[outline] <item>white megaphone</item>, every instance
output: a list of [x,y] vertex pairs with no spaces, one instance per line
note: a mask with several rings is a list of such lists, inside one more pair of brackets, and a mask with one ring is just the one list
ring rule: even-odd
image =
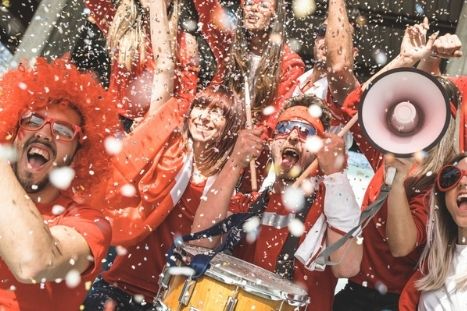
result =
[[[390,153],[398,157],[409,157],[419,151],[427,151],[437,144],[444,134],[449,124],[450,116],[450,105],[447,93],[441,83],[434,77],[422,71],[412,68],[401,68],[388,71],[376,78],[362,96],[359,108],[359,121],[361,129],[368,140],[372,145],[383,153]],[[387,175],[395,175],[395,169],[387,173]]]

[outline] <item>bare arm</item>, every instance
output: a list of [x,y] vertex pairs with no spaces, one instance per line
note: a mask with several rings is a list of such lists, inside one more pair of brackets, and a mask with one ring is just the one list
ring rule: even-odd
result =
[[154,0],[149,3],[150,26],[152,50],[155,60],[156,67],[154,73],[151,95],[151,103],[148,115],[154,114],[164,102],[165,102],[172,96],[174,85],[174,70],[175,66],[174,59],[174,52],[171,47],[171,40],[176,40],[176,38],[170,38],[169,23],[167,15],[166,0]]
[[416,247],[417,235],[417,230],[410,207],[404,185],[404,181],[407,176],[409,171],[413,164],[413,161],[408,159],[390,159],[386,158],[386,167],[391,166],[396,168],[396,174],[389,193],[387,202],[388,206],[386,226],[386,232],[388,239],[388,243],[391,253],[395,257],[400,257],[408,255]]
[[[251,130],[241,130],[233,151],[229,159],[221,171],[207,194],[205,199],[201,201],[199,208],[197,210],[192,226],[192,232],[199,231],[208,228],[214,224],[226,218],[230,202],[233,192],[238,180],[243,172],[244,168],[249,166],[249,159],[259,156],[262,149],[263,143],[260,137],[261,130],[257,129]],[[207,239],[198,241],[193,244],[210,248],[215,246],[218,242],[219,238],[215,239]]]
[[344,0],[330,0],[328,4],[327,29],[325,37],[325,42],[327,49],[327,55],[326,55],[328,71],[328,79],[333,98],[340,104],[344,101],[346,96],[359,84],[353,72],[353,51],[352,36],[353,30],[348,19]]
[[50,281],[60,278],[65,278],[66,274],[72,269],[82,273],[87,269],[90,263],[88,258],[91,254],[86,241],[75,229],[65,226],[56,226],[48,228],[35,204],[27,195],[17,180],[15,175],[9,164],[4,161],[0,161],[0,185],[2,200],[0,207],[0,253],[1,257],[17,280],[24,283],[36,283],[42,280]]

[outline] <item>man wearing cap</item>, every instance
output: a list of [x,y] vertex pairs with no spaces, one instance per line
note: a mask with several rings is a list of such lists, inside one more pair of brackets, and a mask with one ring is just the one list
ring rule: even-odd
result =
[[[277,121],[272,139],[269,144],[275,170],[275,180],[269,185],[263,184],[262,190],[267,192],[268,201],[261,209],[261,228],[254,244],[241,244],[236,251],[241,258],[305,286],[311,299],[310,310],[331,310],[336,277],[348,277],[357,274],[361,258],[362,247],[353,239],[347,241],[345,245],[331,255],[331,260],[338,264],[319,272],[313,261],[323,246],[337,240],[345,233],[358,224],[360,212],[344,170],[346,162],[346,156],[343,140],[335,135],[326,133],[329,120],[329,112],[322,106],[322,101],[314,97],[297,97],[289,101]],[[239,193],[231,198],[235,185],[244,168],[248,166],[249,160],[259,155],[263,146],[259,130],[245,131],[240,134],[230,159],[219,174],[218,178],[207,195],[207,199],[199,207],[193,224],[192,231],[202,230],[223,219],[229,214],[249,211],[257,195],[246,195]],[[318,157],[319,168],[306,182],[307,186],[297,189],[291,187],[300,173],[311,164]],[[287,199],[289,191],[303,191],[302,197],[306,196],[301,210]],[[314,140],[323,141],[324,145],[317,153],[311,152],[305,146]],[[308,111],[309,105],[316,105],[324,110],[320,118],[312,117]],[[300,237],[294,246],[283,247],[291,237],[288,227]],[[214,247],[219,241],[215,239],[206,239],[196,243],[201,246]],[[298,218],[304,225],[304,232],[296,232],[292,225]]]
[[63,57],[50,64],[44,59],[38,59],[34,68],[27,68],[23,66],[4,75],[1,82],[0,113],[0,141],[4,146],[11,146],[17,155],[15,159],[0,158],[0,195],[2,199],[0,212],[0,310],[78,310],[86,291],[85,282],[93,280],[99,271],[101,262],[105,255],[111,239],[111,226],[100,212],[84,203],[92,197],[92,186],[106,178],[108,158],[104,149],[103,140],[118,128],[117,114],[108,101],[105,92],[91,74],[82,74]]

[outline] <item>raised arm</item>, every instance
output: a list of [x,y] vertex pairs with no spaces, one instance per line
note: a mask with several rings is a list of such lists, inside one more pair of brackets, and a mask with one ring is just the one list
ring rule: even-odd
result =
[[71,269],[83,273],[92,263],[88,258],[91,254],[88,244],[82,235],[72,227],[64,226],[56,226],[49,229],[35,204],[29,197],[17,180],[15,175],[9,164],[5,160],[0,160],[0,186],[2,197],[2,204],[0,204],[0,251],[0,256],[17,280],[23,283],[37,283],[43,280],[52,281],[58,278],[64,279]]
[[[207,228],[227,217],[231,198],[235,187],[245,168],[249,166],[249,160],[260,155],[263,146],[263,142],[260,137],[262,131],[259,129],[241,130],[236,143],[229,160],[225,164],[212,186],[206,195],[205,199],[201,201],[199,208],[197,210],[192,226],[192,232],[196,232]],[[219,242],[218,238],[207,239],[194,242],[194,244],[210,248],[214,247]]]
[[348,19],[344,0],[329,0],[328,5],[327,28],[325,36],[325,44],[327,48],[326,60],[328,68],[328,76],[329,86],[334,100],[341,104],[349,93],[359,84],[353,72],[353,48],[352,39],[353,29]]
[[151,92],[151,102],[149,112],[149,114],[154,114],[164,102],[165,102],[172,96],[174,87],[174,71],[175,67],[174,58],[174,51],[172,51],[171,42],[177,38],[170,38],[169,23],[167,13],[166,1],[164,0],[149,1],[150,30],[152,49],[155,61],[155,66],[152,89]]

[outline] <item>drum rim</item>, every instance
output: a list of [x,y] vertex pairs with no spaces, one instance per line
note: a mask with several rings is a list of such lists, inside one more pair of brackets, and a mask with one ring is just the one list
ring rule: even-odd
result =
[[[281,280],[289,283],[294,286],[303,290],[303,294],[289,293],[276,289],[268,287],[262,284],[254,283],[249,280],[244,279],[242,280],[237,280],[243,276],[236,275],[231,271],[227,270],[223,270],[215,264],[211,264],[211,267],[206,271],[205,275],[211,277],[216,280],[226,283],[226,284],[238,286],[247,292],[263,298],[275,301],[286,301],[291,306],[296,306],[301,307],[306,306],[310,302],[308,294],[304,288],[299,286],[288,280],[282,279]],[[198,246],[186,245],[182,248],[186,249],[188,248],[196,251],[200,253],[212,251]],[[235,258],[235,259],[246,263],[250,265],[254,265],[251,263],[243,260],[223,253],[218,253],[222,256],[227,256]],[[270,271],[255,265],[259,269],[269,273],[274,273]]]

